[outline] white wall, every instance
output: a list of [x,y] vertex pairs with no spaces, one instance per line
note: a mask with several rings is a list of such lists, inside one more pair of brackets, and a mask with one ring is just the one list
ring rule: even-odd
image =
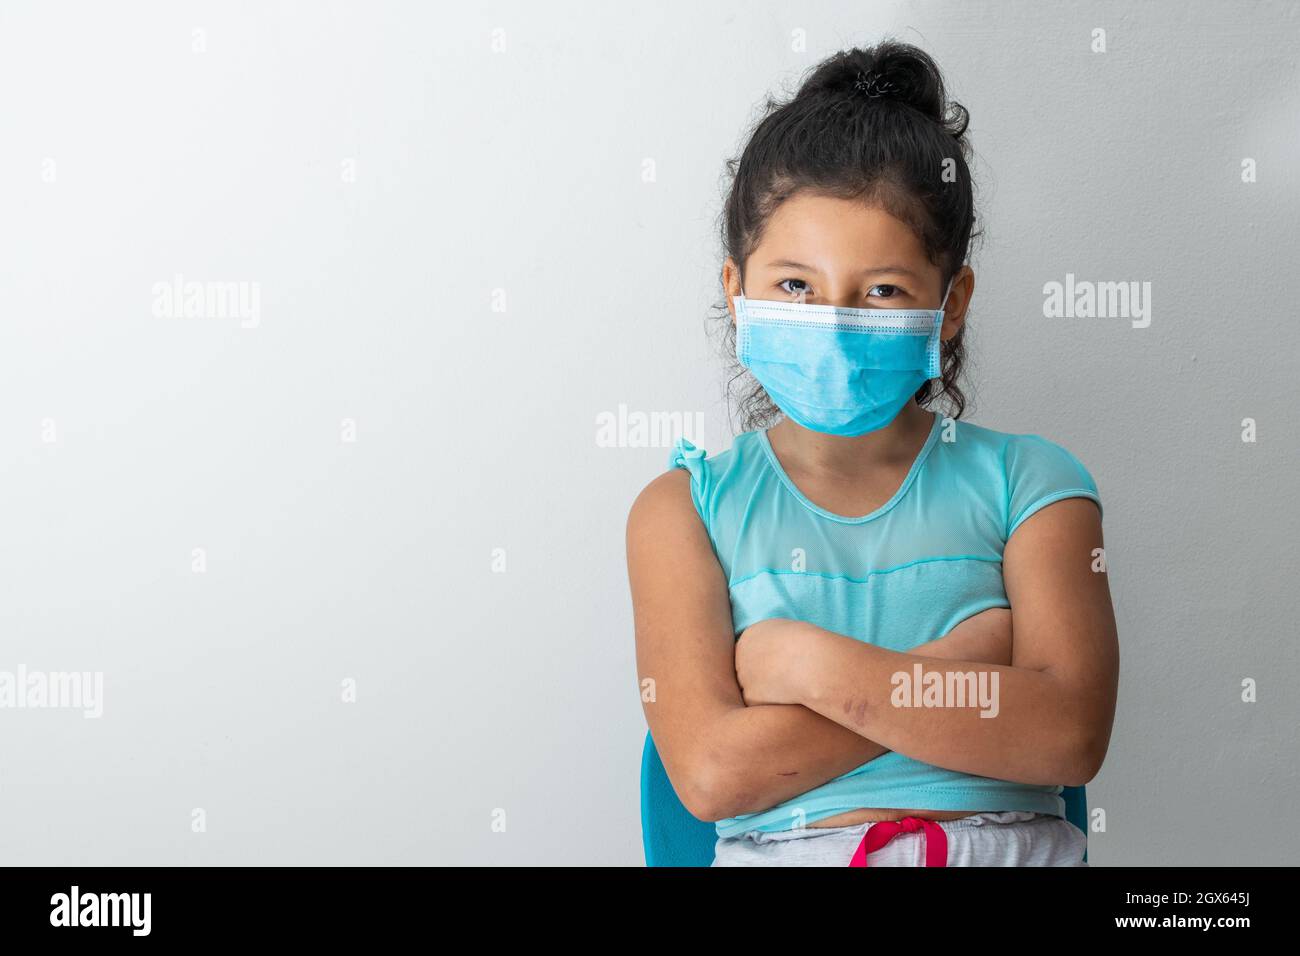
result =
[[[641,863],[636,774],[645,727],[637,692],[622,532],[631,499],[666,463],[667,448],[598,447],[596,416],[616,411],[701,413],[710,452],[730,444],[718,356],[703,322],[719,291],[716,228],[724,166],[767,91],[793,90],[801,73],[831,51],[891,34],[929,49],[971,115],[986,238],[975,264],[973,422],[1065,443],[1099,481],[1122,645],[1121,698],[1108,760],[1088,792],[1109,822],[1089,843],[1093,865],[1291,863],[1300,847],[1295,828],[1261,826],[1296,794],[1297,353],[1294,277],[1300,204],[1300,10],[1283,3],[824,3],[486,4],[457,8],[411,3],[156,4],[6,4],[0,31],[0,670],[103,672],[103,717],[68,709],[0,709],[0,860],[14,864]],[[1066,277],[1152,283],[1152,322],[1043,318],[1043,285]],[[156,317],[154,285],[183,279],[239,282],[260,296],[255,319]],[[1242,678],[1259,680],[1259,703],[1240,702]],[[1241,442],[1242,419],[1258,421],[1258,442]],[[1242,159],[1257,161],[1258,182],[1242,183]],[[357,681],[356,703],[339,702],[344,679]],[[1106,29],[1107,52],[1091,52],[1093,29]]]

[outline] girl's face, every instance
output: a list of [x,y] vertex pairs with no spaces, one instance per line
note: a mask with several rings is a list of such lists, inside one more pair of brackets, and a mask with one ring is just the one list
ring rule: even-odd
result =
[[[939,309],[944,293],[940,268],[929,261],[920,240],[909,226],[880,208],[853,201],[801,191],[782,203],[770,219],[761,241],[748,260],[743,292],[735,261],[727,258],[722,278],[729,297],[740,293],[752,299],[790,301],[855,308]],[[947,340],[958,333],[974,288],[974,271],[964,265],[955,277],[947,302],[941,339]],[[727,303],[735,323],[734,302]]]

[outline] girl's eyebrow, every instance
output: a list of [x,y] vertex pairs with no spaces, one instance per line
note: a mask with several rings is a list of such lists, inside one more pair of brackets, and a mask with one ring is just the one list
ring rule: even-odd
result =
[[[891,274],[903,274],[915,278],[920,278],[916,272],[901,265],[890,265],[880,267],[863,269],[861,274],[866,275],[890,273]],[[819,272],[816,268],[796,261],[785,259],[776,259],[766,264],[770,267],[782,268],[780,267],[800,269],[809,272]]]

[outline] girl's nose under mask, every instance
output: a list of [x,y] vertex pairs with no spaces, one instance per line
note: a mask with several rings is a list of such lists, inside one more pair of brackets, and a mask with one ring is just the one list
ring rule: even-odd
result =
[[737,330],[736,355],[741,364],[749,369],[783,413],[796,423],[811,430],[841,436],[858,436],[887,426],[925,382],[940,375],[940,338],[946,302],[952,287],[951,279],[939,310],[853,308],[734,297]]

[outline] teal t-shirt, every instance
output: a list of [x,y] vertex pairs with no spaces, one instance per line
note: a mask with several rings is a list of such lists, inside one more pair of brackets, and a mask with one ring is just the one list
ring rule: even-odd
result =
[[[692,498],[728,582],[735,636],[757,621],[776,617],[800,620],[891,650],[905,652],[941,636],[972,615],[994,607],[1009,608],[1001,567],[1004,545],[1020,523],[1046,505],[1068,497],[1085,497],[1101,504],[1096,484],[1082,463],[1063,447],[1037,435],[1004,433],[936,414],[929,436],[897,492],[874,512],[858,517],[835,515],[808,501],[782,469],[763,429],[736,436],[731,448],[712,457],[683,437],[674,444],[668,465],[690,470]],[[771,809],[717,821],[717,835],[730,838],[751,830],[787,830],[860,807],[987,811],[1031,811],[1064,816],[1063,787],[1016,783],[940,768],[891,751]]]

